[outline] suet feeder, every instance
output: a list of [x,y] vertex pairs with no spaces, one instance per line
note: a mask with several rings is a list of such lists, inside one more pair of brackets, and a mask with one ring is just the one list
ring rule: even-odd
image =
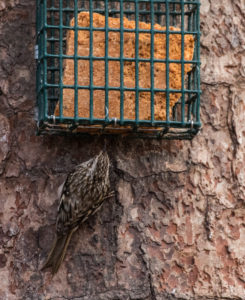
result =
[[195,0],[133,1],[123,1],[37,0],[37,46],[36,44],[38,129],[39,134],[49,133],[110,134],[119,134],[143,137],[178,139],[191,139],[201,127],[200,118],[200,26],[199,13],[200,1]]

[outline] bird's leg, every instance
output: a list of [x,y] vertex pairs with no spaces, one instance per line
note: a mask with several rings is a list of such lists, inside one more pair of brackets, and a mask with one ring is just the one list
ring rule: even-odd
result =
[[113,191],[112,191],[105,197],[103,198],[106,199],[113,197],[114,195],[115,197],[115,192]]

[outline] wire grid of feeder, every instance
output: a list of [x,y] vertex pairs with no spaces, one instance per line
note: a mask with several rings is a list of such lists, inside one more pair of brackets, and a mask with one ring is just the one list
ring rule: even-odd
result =
[[[38,133],[57,133],[61,134],[72,133],[96,133],[100,134],[125,133],[138,137],[153,137],[173,139],[190,139],[197,133],[201,126],[200,117],[200,20],[199,13],[200,1],[194,0],[136,1],[119,1],[41,0],[37,0],[37,43],[36,48],[37,70],[37,97],[38,119]],[[181,65],[181,88],[176,90],[170,87],[169,78],[169,71],[172,63]],[[165,120],[155,119],[154,97],[157,91],[165,94]],[[164,34],[166,42],[166,57],[162,59],[155,59],[154,54],[154,38],[157,34]],[[170,59],[169,48],[171,34],[179,34],[181,38],[181,57],[177,60]],[[140,119],[139,110],[140,92],[149,92],[150,106],[150,119]],[[111,32],[119,32],[120,54],[117,58],[108,55],[108,36]],[[145,62],[150,64],[150,88],[143,88],[139,84],[139,62]],[[165,64],[165,87],[160,89],[154,86],[154,65],[159,62]],[[150,58],[141,58],[139,54],[139,37],[141,33],[150,33]],[[134,61],[135,71],[135,87],[127,87],[124,82],[124,66],[127,61]],[[135,39],[135,54],[133,58],[124,57],[124,37],[127,32],[133,32]],[[111,91],[116,91],[120,94],[119,109],[120,114],[118,118],[109,118],[110,109],[109,96]],[[81,56],[78,52],[78,35],[81,30],[89,32],[89,52],[87,56]],[[124,105],[126,91],[133,91],[135,96],[134,118],[125,118]],[[117,87],[109,85],[109,65],[110,61],[117,61],[120,66],[120,81]],[[94,55],[93,35],[99,31],[105,34],[104,51],[104,56],[100,57]],[[104,80],[104,86],[95,86],[93,79],[93,68],[96,61],[104,61],[104,68],[103,72]],[[73,115],[65,116],[63,112],[64,91],[68,89],[72,90],[74,94],[73,105]],[[88,92],[89,104],[89,115],[85,117],[79,115],[79,92],[86,89]],[[64,64],[67,59],[72,60],[74,67],[74,82],[70,84],[64,84]],[[82,60],[87,61],[89,67],[87,71],[89,83],[85,85],[79,85],[78,64]],[[94,97],[96,90],[101,92],[101,99],[104,103],[104,118],[94,116]],[[185,60],[185,35],[192,35],[194,39],[194,52],[192,60]],[[74,55],[67,55],[67,35],[69,31],[74,31]],[[89,12],[90,23],[88,27],[78,27],[78,17],[81,12]],[[104,27],[95,27],[93,23],[93,16],[96,13],[103,15],[105,19]],[[111,17],[119,19],[120,28],[110,28],[107,20]],[[169,106],[170,94],[179,94],[178,100],[171,110]],[[135,22],[135,27],[132,29],[124,28],[124,17]],[[140,29],[140,21],[151,24],[150,29]],[[185,75],[185,64],[191,64],[191,70]],[[164,29],[156,31],[155,24],[160,24]],[[171,30],[170,26],[177,27],[178,31]],[[58,114],[54,112],[58,105]],[[74,26],[70,25],[73,18]]]

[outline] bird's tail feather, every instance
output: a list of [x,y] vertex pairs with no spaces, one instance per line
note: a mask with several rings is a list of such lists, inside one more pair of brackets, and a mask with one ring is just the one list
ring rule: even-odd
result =
[[47,260],[41,270],[51,267],[53,276],[57,272],[61,264],[64,259],[66,252],[68,246],[73,233],[75,232],[77,228],[73,228],[73,229],[66,234],[67,235],[62,235],[56,236],[52,247],[48,256]]

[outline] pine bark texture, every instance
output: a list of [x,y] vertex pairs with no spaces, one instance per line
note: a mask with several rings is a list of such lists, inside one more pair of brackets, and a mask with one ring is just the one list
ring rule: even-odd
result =
[[39,137],[35,135],[34,107],[35,103],[35,63],[34,58],[35,32],[35,0],[0,0],[0,200],[0,299],[6,300],[19,299],[121,300],[208,299],[245,299],[245,73],[245,0],[202,0],[201,13],[202,43],[201,54],[202,64],[201,71],[202,91],[201,114],[203,129],[192,141],[177,141],[139,140],[123,138],[109,138],[108,150],[113,165],[112,180],[116,193],[115,197],[105,202],[100,212],[81,227],[74,235],[65,260],[57,275],[52,278],[50,273],[39,271],[49,250],[55,231],[55,220],[58,201],[58,189],[73,167],[99,153],[103,145],[103,139],[98,137],[81,138],[71,137]]

